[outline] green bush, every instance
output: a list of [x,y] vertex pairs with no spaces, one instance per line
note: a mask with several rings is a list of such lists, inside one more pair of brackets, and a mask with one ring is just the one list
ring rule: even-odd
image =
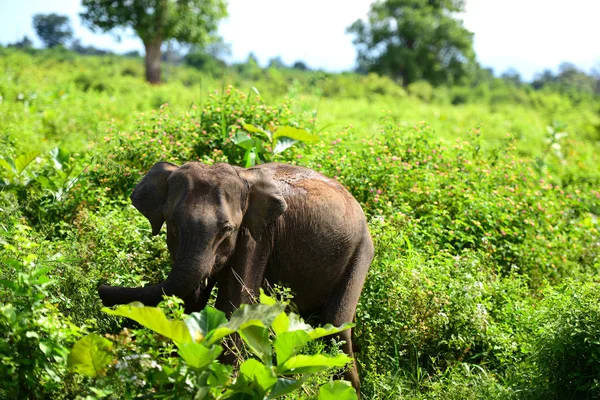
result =
[[548,399],[563,399],[567,398],[590,399],[600,398],[600,283],[594,282],[581,284],[573,281],[569,281],[560,287],[547,290],[546,296],[540,307],[535,323],[538,327],[533,353],[533,359],[539,375],[534,383],[534,397]]
[[[51,278],[53,270],[52,263],[40,263],[37,248],[39,244],[31,240],[29,227],[18,223],[11,226],[9,231],[2,232],[0,239],[2,250],[0,277],[0,361],[3,365],[0,369],[0,398],[68,398],[77,392],[78,386],[67,376],[66,362],[69,347],[85,328],[74,324],[60,312],[56,304],[48,299],[58,282]],[[60,261],[60,255],[55,254],[53,262]]]

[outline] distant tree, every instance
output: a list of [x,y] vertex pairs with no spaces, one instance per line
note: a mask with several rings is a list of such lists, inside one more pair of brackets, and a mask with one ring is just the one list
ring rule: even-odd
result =
[[546,70],[541,73],[536,75],[532,85],[535,89],[550,88],[568,94],[577,98],[582,94],[593,94],[596,90],[597,81],[592,75],[589,75],[571,63],[562,63],[559,67],[557,75],[550,70]]
[[222,37],[219,37],[204,47],[203,51],[207,54],[211,55],[215,58],[222,60],[227,57],[231,55],[231,47],[229,43],[225,43]]
[[458,13],[464,11],[464,0],[378,0],[372,4],[366,20],[356,20],[346,31],[355,35],[354,43],[358,49],[358,70],[380,73],[401,80],[405,86],[418,80],[426,80],[435,85],[454,83],[469,75],[475,62],[475,55],[473,49],[473,34],[466,29],[457,17]]
[[21,40],[12,44],[9,44],[8,47],[18,48],[23,49],[31,48],[33,47],[33,43],[29,38],[29,37],[25,35]]
[[590,94],[595,92],[595,79],[571,63],[562,63],[559,67],[559,71],[557,77],[557,81],[563,91],[573,91],[581,93],[586,93]]
[[246,64],[250,67],[253,68],[260,68],[259,62],[257,57],[256,56],[253,52],[250,52],[245,63]]
[[45,45],[46,47],[51,48],[60,45],[64,45],[73,37],[73,31],[70,25],[69,17],[51,13],[53,14],[37,14],[33,16],[33,25],[37,35]]
[[80,39],[76,39],[71,42],[70,49],[80,54],[87,55],[100,55],[111,54],[109,50],[99,49],[95,47],[90,45],[88,46],[82,45]]
[[520,86],[522,83],[522,79],[520,74],[517,70],[513,68],[508,68],[500,77],[501,79],[508,83],[510,83],[516,86]]
[[135,58],[141,57],[141,55],[139,51],[137,50],[132,50],[122,54],[126,57],[130,57]]
[[271,58],[268,62],[268,68],[273,68],[278,69],[285,68],[285,65],[281,57],[279,56],[278,56]]
[[291,68],[303,71],[307,71],[311,69],[307,66],[307,64],[302,61],[296,61]]
[[188,65],[201,70],[208,72],[212,74],[219,74],[223,72],[226,67],[226,63],[221,59],[210,54],[205,50],[195,47],[184,57],[184,62]]
[[532,82],[532,86],[536,89],[540,89],[556,81],[556,78],[551,70],[547,69],[540,73],[539,73],[534,76],[534,80]]
[[83,0],[84,12],[80,14],[85,23],[92,29],[96,28],[106,32],[118,28],[132,28],[144,43],[145,52],[146,79],[152,83],[160,83],[161,47],[164,41],[173,39],[181,43],[198,44],[202,45],[209,43],[213,39],[219,20],[227,15],[225,0]]
[[596,94],[600,94],[600,61],[598,61],[598,62],[594,68],[592,70],[592,76],[595,80],[595,90]]

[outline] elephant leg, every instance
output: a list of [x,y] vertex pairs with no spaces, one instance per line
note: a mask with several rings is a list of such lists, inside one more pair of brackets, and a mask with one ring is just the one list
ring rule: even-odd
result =
[[208,278],[206,282],[201,284],[188,296],[184,299],[185,309],[185,313],[189,314],[193,312],[198,312],[205,308],[210,297],[213,287],[215,286],[216,280],[212,278]]
[[[346,323],[353,322],[359,297],[371,262],[373,257],[373,245],[369,242],[360,247],[355,253],[346,268],[345,278],[340,286],[336,287],[322,309],[320,318],[323,323],[331,323],[336,326]],[[345,379],[350,382],[360,396],[360,382],[353,350],[352,337],[352,330],[349,329],[338,334],[339,339],[343,340],[342,350],[349,356],[353,358],[352,364],[345,373]]]

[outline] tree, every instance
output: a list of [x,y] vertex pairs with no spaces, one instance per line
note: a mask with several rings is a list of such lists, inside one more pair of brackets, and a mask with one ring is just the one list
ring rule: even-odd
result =
[[303,71],[309,71],[310,69],[306,63],[300,60],[299,60],[295,62],[294,63],[292,66],[293,69],[295,69]]
[[73,31],[70,25],[69,17],[51,13],[53,14],[37,14],[33,16],[33,25],[36,33],[45,45],[46,47],[51,48],[60,45],[65,45],[67,41],[71,39],[73,35]]
[[281,57],[279,56],[278,56],[271,58],[268,62],[268,68],[280,69],[285,68],[285,65]]
[[501,78],[502,80],[515,86],[521,86],[522,82],[522,79],[520,74],[517,70],[513,68],[509,68],[504,72],[502,73]]
[[19,41],[12,44],[9,44],[8,47],[10,47],[22,49],[28,49],[33,47],[33,43],[29,38],[29,37],[25,35],[22,40]]
[[197,44],[201,45],[210,42],[217,27],[218,21],[227,15],[225,0],[83,0],[84,12],[80,14],[83,20],[92,30],[99,29],[106,32],[119,28],[132,28],[144,43],[145,50],[146,79],[152,83],[160,83],[161,46],[164,41],[172,39],[182,43]]
[[346,31],[355,35],[354,43],[358,50],[358,70],[380,73],[401,80],[404,86],[419,80],[426,80],[435,85],[456,83],[468,75],[475,64],[475,55],[473,49],[473,34],[464,27],[461,20],[456,18],[456,14],[464,10],[464,0],[378,0],[372,4],[366,21],[356,20]]

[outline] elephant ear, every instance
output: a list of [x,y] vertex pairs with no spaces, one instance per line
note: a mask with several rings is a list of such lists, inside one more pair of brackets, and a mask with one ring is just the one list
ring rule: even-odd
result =
[[287,205],[280,190],[271,176],[265,170],[258,168],[254,168],[240,171],[238,175],[248,183],[248,205],[242,223],[250,232],[251,236],[256,240],[260,238],[266,227],[273,222],[282,214],[286,211]]
[[166,162],[159,162],[154,165],[135,188],[130,197],[133,204],[150,222],[152,229],[152,235],[158,235],[164,222],[163,207],[167,199],[168,191],[168,179],[172,172],[174,172],[179,166]]

